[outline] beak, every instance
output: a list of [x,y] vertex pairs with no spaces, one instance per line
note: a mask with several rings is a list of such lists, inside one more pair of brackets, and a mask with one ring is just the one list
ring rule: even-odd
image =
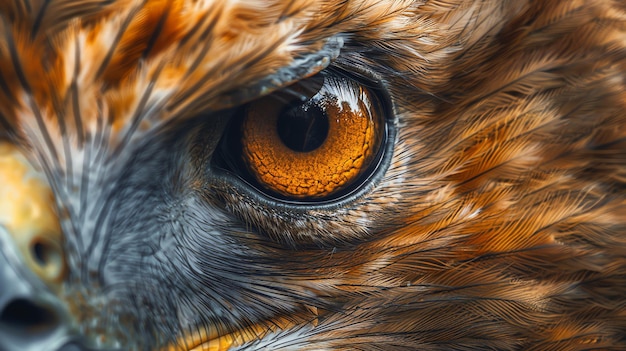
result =
[[71,345],[69,335],[69,315],[59,297],[67,270],[62,249],[62,237],[58,217],[54,209],[54,198],[45,178],[34,168],[16,146],[0,141],[0,349],[5,351],[56,350],[68,349],[67,345]]

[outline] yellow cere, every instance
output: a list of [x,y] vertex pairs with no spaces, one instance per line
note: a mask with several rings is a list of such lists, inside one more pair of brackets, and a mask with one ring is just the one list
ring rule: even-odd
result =
[[329,124],[327,137],[319,147],[311,151],[304,152],[292,150],[283,143],[276,128],[279,112],[275,99],[263,99],[253,104],[243,123],[243,153],[245,161],[258,182],[270,190],[285,196],[299,198],[328,196],[350,185],[369,165],[379,146],[380,136],[379,116],[373,115],[370,94],[362,88],[349,87],[351,91],[338,92],[333,98],[324,98],[324,108]]
[[4,142],[0,142],[0,200],[0,223],[13,239],[28,267],[46,282],[54,286],[63,278],[65,266],[62,254],[62,241],[59,221],[54,209],[54,203],[53,195],[44,177],[32,167],[28,161],[14,145]]

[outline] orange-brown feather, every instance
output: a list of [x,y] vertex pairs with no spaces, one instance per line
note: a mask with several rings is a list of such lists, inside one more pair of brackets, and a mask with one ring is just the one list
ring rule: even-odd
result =
[[[98,118],[112,124],[111,146],[121,142],[136,118],[142,117],[135,138],[195,118],[203,112],[220,110],[242,102],[232,98],[233,92],[248,89],[300,57],[320,51],[328,37],[341,36],[347,43],[335,65],[370,69],[389,90],[398,118],[398,137],[390,169],[370,195],[331,214],[320,210],[287,217],[271,207],[249,203],[233,189],[219,189],[224,208],[250,227],[262,229],[276,247],[252,248],[292,259],[283,280],[343,307],[339,314],[329,310],[317,335],[326,348],[352,349],[385,343],[419,349],[473,348],[553,350],[623,347],[626,342],[626,196],[626,7],[619,1],[358,1],[189,1],[177,0],[115,1],[105,5],[93,0],[80,9],[68,1],[33,2],[31,10],[21,1],[0,3],[0,122],[0,131],[30,129],[39,114],[57,142],[77,135],[95,133]],[[37,12],[45,4],[56,11]],[[59,119],[70,130],[62,134]]]

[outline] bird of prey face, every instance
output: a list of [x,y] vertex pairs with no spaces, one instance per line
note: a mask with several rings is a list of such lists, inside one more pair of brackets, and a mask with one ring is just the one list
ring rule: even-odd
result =
[[622,1],[381,0],[8,0],[0,2],[0,351],[150,350],[557,350],[626,350],[626,6]]

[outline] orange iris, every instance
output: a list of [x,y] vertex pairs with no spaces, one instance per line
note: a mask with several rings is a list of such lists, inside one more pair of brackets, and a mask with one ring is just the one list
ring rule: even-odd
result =
[[[370,165],[380,149],[383,124],[376,95],[366,88],[353,81],[343,78],[318,76],[299,83],[283,91],[255,101],[248,106],[243,123],[242,149],[244,161],[257,181],[268,190],[284,196],[298,198],[313,197],[317,198],[329,196],[351,185]],[[315,91],[311,91],[311,86],[316,85]]]

